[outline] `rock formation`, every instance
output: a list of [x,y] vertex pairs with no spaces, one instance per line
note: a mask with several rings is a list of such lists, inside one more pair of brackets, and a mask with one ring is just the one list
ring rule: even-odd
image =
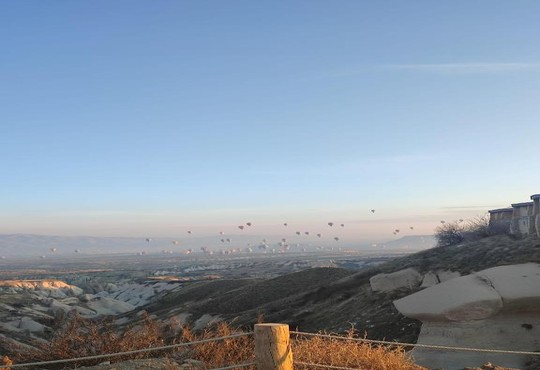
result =
[[[395,301],[394,305],[403,315],[423,321],[418,343],[463,347],[531,351],[540,351],[540,266],[534,262],[525,264],[495,267],[465,276],[452,279]],[[414,349],[413,354],[418,364],[432,368],[460,369],[466,366],[477,366],[488,361],[503,366],[521,368],[525,361],[524,356],[518,355]]]
[[376,275],[370,278],[371,289],[375,292],[388,292],[393,290],[406,288],[407,289],[412,289],[418,286],[422,280],[422,275],[412,268],[409,268],[392,273]]
[[426,288],[443,282],[460,276],[460,272],[446,271],[443,270],[434,272],[431,271],[425,274],[421,286],[422,288]]

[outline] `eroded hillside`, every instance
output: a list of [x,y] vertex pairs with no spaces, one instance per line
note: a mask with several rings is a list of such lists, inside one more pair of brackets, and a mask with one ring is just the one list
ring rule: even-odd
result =
[[309,331],[329,331],[342,332],[353,326],[361,332],[365,332],[371,338],[406,341],[416,341],[421,322],[403,317],[395,308],[391,302],[421,289],[419,285],[409,288],[402,288],[381,292],[374,292],[370,285],[370,278],[378,274],[395,272],[412,267],[423,276],[431,272],[444,271],[458,272],[462,275],[496,266],[528,262],[540,262],[540,241],[535,238],[516,240],[506,236],[496,236],[472,243],[440,248],[435,248],[392,260],[383,264],[357,272],[334,268],[317,268],[266,280],[244,280],[205,282],[197,283],[170,293],[161,300],[145,307],[162,320],[178,313],[188,314],[193,322],[205,314],[219,319],[232,320],[239,325],[252,325],[261,314],[266,321],[285,322],[300,330]]

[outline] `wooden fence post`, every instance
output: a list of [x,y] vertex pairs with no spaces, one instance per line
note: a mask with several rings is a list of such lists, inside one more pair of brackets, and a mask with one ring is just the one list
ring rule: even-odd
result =
[[254,333],[255,337],[255,355],[258,370],[293,370],[293,365],[292,352],[290,340],[289,327],[287,324],[263,323],[255,325]]

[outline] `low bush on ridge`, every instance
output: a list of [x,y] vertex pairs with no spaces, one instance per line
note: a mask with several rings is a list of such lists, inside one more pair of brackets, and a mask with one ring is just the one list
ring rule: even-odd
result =
[[442,247],[455,245],[466,242],[470,242],[479,240],[483,238],[504,233],[503,229],[489,228],[489,215],[481,215],[468,220],[461,220],[446,222],[444,222],[435,229],[435,236],[437,240],[437,246]]

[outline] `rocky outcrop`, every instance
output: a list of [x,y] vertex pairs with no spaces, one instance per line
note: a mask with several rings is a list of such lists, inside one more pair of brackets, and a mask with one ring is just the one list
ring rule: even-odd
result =
[[165,281],[153,281],[141,283],[119,284],[102,284],[108,290],[94,294],[89,294],[78,287],[55,279],[15,280],[0,280],[0,294],[2,298],[0,305],[0,336],[9,341],[19,340],[24,337],[24,341],[38,338],[42,340],[47,338],[53,330],[50,326],[53,319],[61,320],[70,312],[74,311],[86,318],[93,318],[105,315],[114,316],[136,310],[140,306],[144,305],[174,289],[179,287],[181,283],[173,283]]
[[434,272],[431,271],[425,274],[421,285],[422,288],[427,288],[445,281],[447,281],[457,277],[461,276],[459,272],[441,270]]
[[[403,315],[423,321],[418,343],[466,347],[532,351],[540,351],[540,265],[533,263],[495,267],[469,275],[452,279],[395,301],[394,305]],[[460,369],[466,366],[477,366],[482,363],[491,362],[504,366],[521,368],[526,360],[522,355],[491,354],[472,352],[450,352],[415,349],[413,355],[418,363],[431,368]]]
[[83,293],[82,289],[76,286],[70,285],[58,280],[4,280],[0,282],[0,291],[4,292],[13,293],[20,292],[24,290],[28,290],[33,291],[43,296],[49,296],[55,298],[64,298],[70,296],[77,296]]
[[399,289],[412,289],[419,286],[422,279],[422,275],[412,268],[409,268],[392,273],[376,275],[370,278],[371,289],[375,292],[388,292]]

